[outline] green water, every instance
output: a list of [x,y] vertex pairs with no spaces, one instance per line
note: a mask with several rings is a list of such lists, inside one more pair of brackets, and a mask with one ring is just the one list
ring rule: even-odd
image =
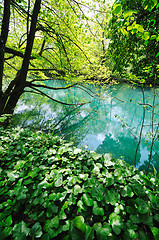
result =
[[[26,93],[20,100],[15,112],[13,120],[13,124],[25,127],[31,126],[37,129],[42,129],[46,131],[51,131],[53,130],[67,140],[73,141],[75,146],[82,148],[86,148],[103,154],[106,153],[110,153],[115,157],[119,158],[121,157],[127,162],[133,165],[134,163],[135,153],[140,133],[141,126],[143,119],[143,96],[140,88],[133,88],[125,84],[119,84],[114,86],[110,86],[105,88],[98,86],[89,86],[87,92],[77,88],[48,92],[51,90],[45,90],[45,92],[50,94],[55,100],[76,104],[78,101],[83,102],[91,102],[81,106],[68,106],[53,102],[53,101],[41,96]],[[145,108],[145,118],[141,141],[138,151],[137,158],[137,167],[140,169],[146,169],[148,162],[151,144],[152,120],[152,111],[153,93],[152,89],[147,88],[145,91],[145,100],[147,104]],[[153,156],[151,162],[151,170],[153,166],[159,171],[159,143],[156,133],[156,140],[153,147]],[[157,130],[159,120],[158,95],[158,89],[156,89],[155,102],[155,112],[153,122],[153,133]],[[56,87],[63,86],[64,82],[55,80],[45,83]],[[100,94],[94,98],[87,93],[89,92],[92,96],[92,92]]]

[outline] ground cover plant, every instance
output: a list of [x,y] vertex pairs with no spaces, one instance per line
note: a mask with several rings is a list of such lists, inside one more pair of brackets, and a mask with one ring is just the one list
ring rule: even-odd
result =
[[47,240],[51,239],[76,240],[90,240],[95,239],[99,240],[114,239],[159,239],[159,189],[157,176],[149,175],[147,176],[132,166],[130,166],[120,159],[112,159],[109,154],[101,155],[94,152],[85,151],[72,146],[71,143],[67,143],[52,134],[46,134],[42,132],[31,131],[19,128],[8,130],[0,129],[0,239],[14,239],[18,240],[29,239],[38,239]]

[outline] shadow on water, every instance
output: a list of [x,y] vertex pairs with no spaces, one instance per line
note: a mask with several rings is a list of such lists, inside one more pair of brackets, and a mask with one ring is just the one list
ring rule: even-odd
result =
[[[25,94],[20,100],[15,112],[12,123],[14,126],[18,125],[24,127],[32,127],[36,129],[42,129],[46,131],[51,131],[53,130],[67,140],[72,140],[75,146],[80,147],[87,146],[89,150],[92,150],[102,154],[110,152],[114,157],[119,158],[122,156],[125,161],[133,165],[134,161],[135,153],[139,137],[143,116],[142,93],[140,88],[133,88],[125,84],[120,84],[103,89],[99,86],[88,86],[94,91],[101,95],[98,99],[93,98],[80,89],[75,88],[66,90],[55,91],[51,93],[53,97],[61,101],[76,103],[82,99],[82,101],[92,101],[92,102],[82,106],[67,106],[52,102],[52,101],[41,96]],[[139,169],[143,170],[147,167],[151,143],[152,117],[152,107],[153,91],[147,88],[145,91],[146,111],[144,126],[142,134],[141,142],[139,146],[136,162]],[[150,167],[153,171],[153,165],[159,172],[159,145],[157,137],[153,149],[154,149]],[[153,121],[155,133],[159,119],[158,106],[159,101],[156,96],[154,121]],[[54,81],[52,86],[57,87],[62,86],[62,82]]]

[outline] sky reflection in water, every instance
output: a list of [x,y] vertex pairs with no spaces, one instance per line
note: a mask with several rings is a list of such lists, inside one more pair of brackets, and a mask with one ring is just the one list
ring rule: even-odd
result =
[[[16,109],[13,121],[13,125],[19,125],[23,127],[32,126],[38,129],[46,129],[51,131],[55,127],[57,132],[68,140],[72,140],[76,146],[81,147],[87,146],[89,150],[92,150],[102,154],[109,153],[118,158],[123,156],[124,160],[133,165],[137,143],[143,118],[143,105],[139,105],[142,101],[142,92],[140,88],[135,89],[125,84],[117,84],[119,85],[112,86],[104,90],[100,87],[89,86],[93,91],[97,91],[100,95],[100,99],[93,99],[85,92],[77,88],[65,90],[55,91],[51,93],[54,98],[61,101],[66,101],[75,103],[79,100],[83,102],[92,100],[92,102],[83,106],[79,106],[75,107],[71,106],[67,106],[55,103],[48,99],[34,95],[31,96],[26,94],[20,99],[19,104]],[[152,114],[152,108],[148,105],[146,111],[145,125],[143,129],[142,139],[137,156],[137,167],[141,169],[146,168],[149,154],[150,144],[148,134],[151,130]],[[158,164],[159,162],[159,144],[157,140],[154,145],[154,148],[152,164],[159,170]],[[153,98],[153,93],[152,89],[145,89],[146,103],[152,104]],[[60,87],[63,83],[58,81],[53,81],[52,85],[55,87]],[[154,124],[154,133],[158,123],[159,117],[155,115]],[[155,113],[158,114],[158,97],[156,94],[156,102]]]

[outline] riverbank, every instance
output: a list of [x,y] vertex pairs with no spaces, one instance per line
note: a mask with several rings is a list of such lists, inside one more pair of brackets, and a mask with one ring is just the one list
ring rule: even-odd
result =
[[109,154],[103,155],[73,147],[70,143],[65,142],[58,137],[51,134],[46,134],[41,131],[30,131],[19,128],[0,131],[0,140],[1,144],[0,149],[1,154],[0,173],[0,194],[1,198],[0,207],[0,239],[19,239],[19,235],[25,239],[33,239],[37,238],[44,239],[74,239],[78,240],[85,239],[104,239],[158,239],[159,233],[158,227],[159,221],[159,182],[157,177],[150,174],[146,176],[135,168],[121,160],[112,158]]

